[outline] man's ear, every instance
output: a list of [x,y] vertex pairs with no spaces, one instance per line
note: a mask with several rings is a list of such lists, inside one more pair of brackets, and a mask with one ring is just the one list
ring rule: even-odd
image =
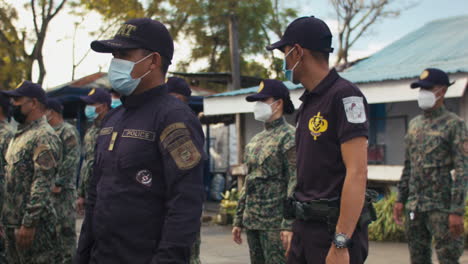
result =
[[152,61],[150,67],[151,70],[154,70],[162,67],[162,59],[161,55],[157,52],[154,52],[152,56]]

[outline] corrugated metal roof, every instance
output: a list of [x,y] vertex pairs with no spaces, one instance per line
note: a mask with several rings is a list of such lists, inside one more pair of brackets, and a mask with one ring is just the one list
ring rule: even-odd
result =
[[425,68],[432,67],[437,67],[449,73],[464,72],[468,72],[468,29],[468,16],[459,16],[446,19],[432,21],[415,31],[406,35],[399,40],[394,42],[375,54],[341,73],[342,76],[353,82],[358,83],[375,82],[387,80],[395,80],[418,77]]
[[[232,96],[240,95],[244,94],[255,93],[258,91],[259,87],[260,86],[255,86],[251,87],[238,90],[231,91],[217,94],[208,97]],[[300,84],[296,85],[291,82],[287,81],[288,82],[284,82],[284,83],[289,90],[293,90],[301,88],[303,88],[304,87]]]
[[[419,29],[406,35],[399,40],[389,45],[365,60],[359,62],[339,75],[355,83],[363,83],[376,82],[388,80],[397,80],[418,77],[425,68],[434,67],[440,68],[448,73],[468,72],[468,29],[468,16],[459,16],[446,19],[438,20],[430,22]],[[209,97],[232,96],[254,93],[258,90],[258,86],[218,94]],[[285,82],[286,86],[291,90],[302,88],[302,85],[295,85],[290,82]]]

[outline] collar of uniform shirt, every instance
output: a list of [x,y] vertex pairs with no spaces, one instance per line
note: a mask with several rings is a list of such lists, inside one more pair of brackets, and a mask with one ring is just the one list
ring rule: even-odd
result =
[[162,85],[156,87],[140,94],[135,95],[125,96],[121,98],[122,104],[125,108],[135,108],[140,106],[147,101],[151,100],[154,96],[158,96],[166,94],[168,94],[168,89],[166,84],[162,84]]
[[329,72],[327,76],[319,83],[315,89],[310,92],[306,89],[300,99],[302,101],[306,100],[309,97],[313,95],[318,95],[327,91],[328,90],[327,88],[331,86],[339,77],[338,73],[336,72],[335,68],[334,68],[329,71]]
[[46,120],[45,116],[42,117],[29,123],[22,124],[18,124],[17,130],[16,134],[20,134],[26,131],[35,126],[41,122],[44,121],[46,122]]
[[436,118],[442,115],[446,110],[445,106],[443,105],[437,109],[429,111],[424,111],[424,117],[434,119],[432,118]]
[[279,117],[281,118],[271,121],[273,122],[265,123],[265,128],[266,130],[270,130],[275,128],[285,123],[284,117]]

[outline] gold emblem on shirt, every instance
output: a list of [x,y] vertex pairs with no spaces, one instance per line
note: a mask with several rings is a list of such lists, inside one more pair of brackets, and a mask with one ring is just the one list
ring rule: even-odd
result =
[[322,117],[320,112],[318,112],[317,115],[313,116],[309,121],[309,129],[311,132],[311,134],[314,138],[314,140],[317,140],[317,136],[318,137],[324,132],[328,129],[328,122],[323,116]]
[[88,96],[90,96],[94,94],[96,90],[95,89],[94,87],[88,94]]

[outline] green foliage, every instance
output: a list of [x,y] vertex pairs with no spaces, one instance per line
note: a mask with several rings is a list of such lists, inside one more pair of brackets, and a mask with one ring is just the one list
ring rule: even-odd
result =
[[369,225],[369,239],[376,241],[393,241],[397,242],[401,241],[405,241],[404,225],[397,225],[393,219],[393,207],[396,201],[397,197],[396,193],[391,193],[390,195],[374,204],[377,214],[377,220]]
[[[231,72],[229,41],[229,17],[234,14],[238,21],[239,43],[241,58],[241,75],[252,75],[265,78],[281,71],[275,58],[264,48],[270,41],[270,35],[275,35],[274,41],[280,37],[288,22],[297,15],[296,10],[289,8],[280,8],[280,0],[246,0],[242,1],[232,0],[221,1],[217,0],[154,0],[146,2],[135,0],[81,0],[81,4],[88,9],[97,11],[108,21],[124,20],[137,17],[146,16],[159,20],[166,25],[174,38],[180,41],[186,41],[192,44],[191,56],[177,65],[179,71],[186,70],[188,65],[195,61],[203,59],[208,60],[208,67],[202,70],[210,72]],[[263,56],[271,62],[272,67],[265,67],[261,64],[253,60],[244,59],[257,55]]]

